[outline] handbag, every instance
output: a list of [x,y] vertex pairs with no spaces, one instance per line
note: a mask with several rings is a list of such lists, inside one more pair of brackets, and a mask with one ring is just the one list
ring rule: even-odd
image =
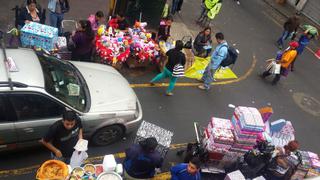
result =
[[173,69],[172,76],[175,77],[183,77],[184,75],[184,67],[180,64],[176,64]]

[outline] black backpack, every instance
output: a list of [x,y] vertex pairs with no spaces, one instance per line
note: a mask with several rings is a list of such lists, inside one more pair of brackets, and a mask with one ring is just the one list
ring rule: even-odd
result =
[[237,57],[238,57],[238,53],[237,49],[236,49],[233,47],[229,46],[228,49],[228,53],[226,58],[221,62],[220,66],[224,67],[229,66],[236,63]]

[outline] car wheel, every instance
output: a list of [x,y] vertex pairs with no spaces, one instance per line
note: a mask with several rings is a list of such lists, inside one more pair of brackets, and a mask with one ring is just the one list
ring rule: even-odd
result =
[[123,137],[124,133],[124,132],[123,128],[117,125],[112,125],[114,126],[110,126],[104,127],[100,129],[92,136],[92,140],[93,144],[97,145],[98,146],[104,146],[113,143]]

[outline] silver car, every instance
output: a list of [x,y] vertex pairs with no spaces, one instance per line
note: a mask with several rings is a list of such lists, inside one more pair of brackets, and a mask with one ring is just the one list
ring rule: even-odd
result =
[[[142,118],[142,112],[140,103],[135,93],[125,78],[117,71],[113,68],[109,66],[93,63],[63,61],[43,53],[37,53],[30,49],[19,48],[17,49],[8,49],[0,52],[0,151],[18,147],[31,145],[38,142],[44,135],[47,131],[50,125],[56,121],[61,119],[62,113],[66,108],[76,112],[80,115],[84,129],[84,136],[96,145],[106,145],[114,142],[120,139],[125,133],[129,133],[138,126]],[[5,51],[7,61],[5,61]]]

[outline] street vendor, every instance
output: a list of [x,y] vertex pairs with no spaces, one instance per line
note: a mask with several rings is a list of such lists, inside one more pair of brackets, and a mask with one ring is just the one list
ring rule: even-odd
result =
[[276,147],[275,156],[273,161],[269,167],[265,175],[267,179],[278,180],[283,180],[290,179],[291,177],[294,173],[296,169],[301,162],[301,154],[297,151],[300,145],[299,145],[298,141],[294,140],[293,140],[283,147]]
[[74,44],[74,47],[71,49],[72,53],[72,60],[77,60],[82,61],[91,62],[91,59],[92,53],[94,49],[94,33],[91,28],[90,22],[87,20],[80,20],[79,22],[79,26],[77,30],[77,31],[72,34],[71,39]]
[[201,179],[200,170],[200,162],[199,158],[194,158],[196,157],[192,158],[188,164],[186,163],[182,163],[172,167],[170,170],[171,174],[171,180],[199,180]]
[[129,26],[129,24],[127,20],[123,14],[119,13],[117,16],[117,19],[118,29],[123,30],[128,30]]
[[199,33],[196,37],[193,45],[195,50],[196,50],[196,56],[202,56],[207,57],[210,53],[212,48],[211,47],[212,42],[211,35],[211,27],[207,27],[202,30],[204,31],[199,32]]
[[92,14],[88,17],[89,22],[90,20],[92,30],[95,32],[96,32],[99,26],[99,25],[103,24],[104,18],[104,13],[102,11],[98,11],[94,14],[96,15]]
[[156,168],[160,168],[162,165],[163,159],[158,151],[156,151],[156,148],[158,144],[157,140],[153,137],[149,137],[149,138],[139,142],[139,144],[135,144],[130,147],[130,148],[126,150],[126,157],[123,163],[125,172],[125,177],[130,180],[133,179],[149,179],[154,177]]
[[37,4],[36,0],[27,0],[26,3],[27,4],[25,8],[22,9],[19,15],[18,19],[18,23],[20,27],[22,27],[26,24],[24,23],[33,22],[41,23],[42,22],[42,18],[41,14],[37,8]]
[[68,164],[69,164],[70,160],[71,157],[74,150],[74,147],[79,139],[83,139],[83,130],[80,118],[79,118],[75,112],[71,111],[65,111],[63,114],[63,119],[55,122],[55,123],[51,125],[48,131],[43,138],[42,137],[41,143],[51,151],[52,158],[55,159],[61,160]]
[[171,25],[173,21],[173,18],[170,16],[168,16],[168,17],[164,19],[166,20],[160,22],[160,24],[158,32],[158,40],[161,41],[161,40],[166,41],[169,36],[170,38],[170,31]]

